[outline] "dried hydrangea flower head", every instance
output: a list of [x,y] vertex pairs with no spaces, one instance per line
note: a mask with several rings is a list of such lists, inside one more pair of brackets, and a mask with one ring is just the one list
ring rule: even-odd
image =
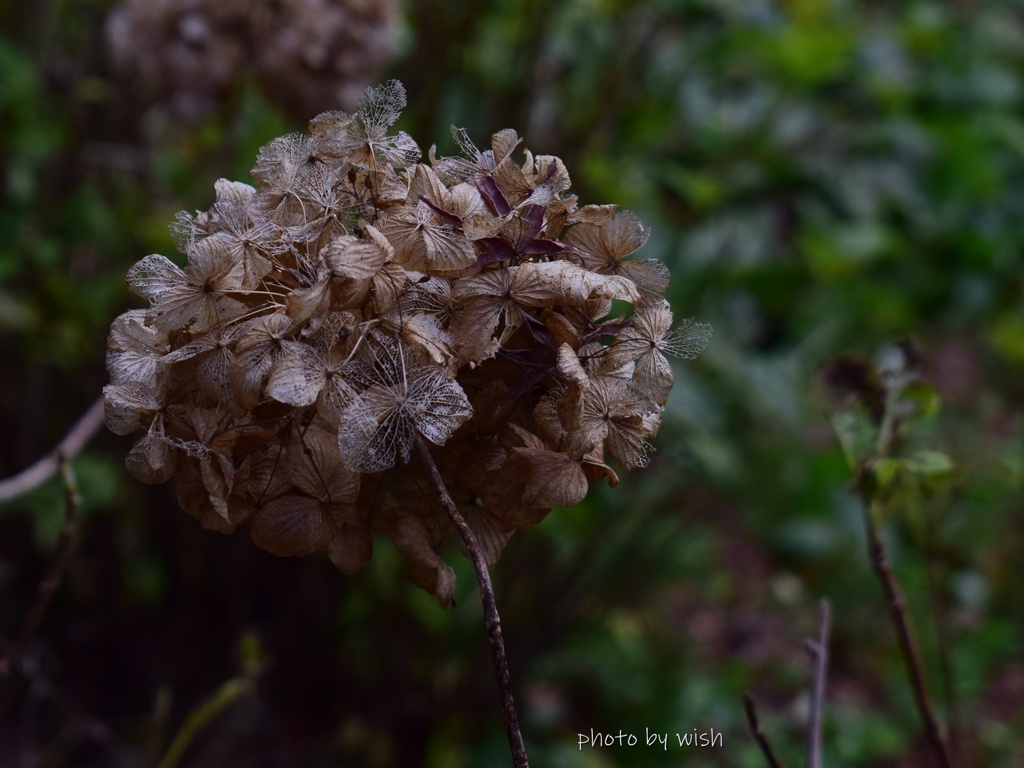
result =
[[251,75],[270,99],[303,120],[326,109],[355,107],[363,88],[377,78],[395,55],[398,15],[394,0],[279,0],[271,4],[255,0],[125,0],[110,16],[107,32],[115,58],[128,71],[137,73],[148,89],[181,119],[196,122],[217,109],[243,74]]
[[255,544],[277,555],[304,555],[325,548],[339,569],[352,573],[370,557],[373,535],[388,538],[413,564],[412,579],[447,604],[454,590],[454,574],[436,553],[452,533],[452,521],[433,494],[424,462],[411,459],[426,441],[449,493],[492,565],[515,530],[584,498],[591,482],[618,483],[608,457],[623,468],[643,466],[673,381],[666,354],[693,358],[709,340],[710,327],[688,321],[672,331],[664,264],[632,258],[648,234],[633,215],[610,206],[578,205],[560,159],[517,150],[520,140],[512,130],[498,132],[483,152],[456,131],[464,157],[422,159],[411,137],[390,131],[406,101],[400,82],[367,90],[356,114],[324,113],[311,122],[309,134],[283,136],[262,149],[253,170],[256,187],[220,180],[210,210],[180,217],[172,229],[188,263],[182,268],[163,256],[149,255],[129,270],[128,285],[151,306],[127,312],[113,323],[108,350],[107,423],[118,434],[142,431],[126,462],[133,475],[146,483],[175,479],[180,503],[206,527],[228,532],[247,522]]

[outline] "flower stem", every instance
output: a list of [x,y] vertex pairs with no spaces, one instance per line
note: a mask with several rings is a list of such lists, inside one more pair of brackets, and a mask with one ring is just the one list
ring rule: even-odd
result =
[[438,495],[473,563],[478,579],[489,641],[491,648],[513,764],[517,768],[529,768],[525,747],[520,730],[512,692],[512,687],[501,627],[501,623],[485,558],[475,535],[459,511],[447,488],[423,438],[419,436],[416,446],[418,457],[427,471]]
[[13,476],[0,480],[0,502],[11,500],[37,487],[61,471],[62,463],[75,457],[94,436],[103,424],[104,416],[104,398],[101,394],[90,406],[56,447],[29,467]]
[[814,656],[814,670],[811,700],[811,713],[808,732],[808,753],[807,764],[808,768],[822,768],[822,759],[821,736],[829,651],[828,647],[831,628],[831,605],[827,599],[822,599],[819,604],[819,623],[817,639],[812,645]]
[[906,603],[902,590],[891,567],[888,553],[880,531],[881,508],[874,473],[877,462],[889,455],[899,424],[896,405],[902,390],[890,384],[887,392],[885,406],[873,457],[861,463],[855,478],[855,487],[861,499],[869,558],[872,568],[886,595],[891,622],[896,633],[898,644],[911,685],[918,711],[923,722],[926,742],[941,768],[952,768],[953,763],[932,705],[925,679],[922,660],[914,635],[912,624],[907,614]]
[[217,718],[245,693],[250,689],[250,681],[244,677],[230,679],[222,684],[209,698],[205,700],[189,713],[157,768],[177,768],[189,747],[201,731]]
[[891,569],[888,555],[876,521],[877,512],[873,503],[865,499],[864,516],[871,565],[885,592],[891,620],[896,633],[899,646],[911,684],[919,713],[924,724],[926,741],[941,768],[952,768],[952,762],[935,715],[926,685],[921,658],[907,614],[905,600],[901,589]]
[[750,694],[746,693],[743,697],[743,702],[749,728],[751,733],[761,750],[770,768],[782,768],[782,767],[775,755],[758,718],[754,701]]

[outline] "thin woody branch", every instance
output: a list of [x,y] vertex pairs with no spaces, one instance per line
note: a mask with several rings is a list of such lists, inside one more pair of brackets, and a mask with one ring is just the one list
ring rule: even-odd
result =
[[0,503],[13,499],[37,487],[57,474],[60,467],[62,458],[68,460],[75,457],[97,432],[104,421],[104,398],[102,395],[94,401],[57,446],[34,463],[17,474],[0,481]]
[[829,654],[828,649],[831,624],[831,607],[828,599],[821,599],[819,606],[819,623],[817,637],[812,646],[814,654],[814,671],[808,734],[808,755],[807,762],[808,768],[822,768],[821,743],[822,722]]
[[748,693],[743,695],[743,702],[749,728],[752,735],[764,755],[766,760],[771,768],[782,768],[781,764],[775,756],[770,744],[763,730],[757,715],[754,701],[751,695]]
[[920,655],[906,611],[905,600],[901,589],[890,566],[887,552],[877,526],[873,507],[865,500],[864,515],[870,559],[873,570],[881,583],[886,596],[891,620],[896,633],[899,647],[913,690],[916,704],[924,725],[926,740],[941,768],[952,768],[952,763],[933,708],[924,677]]
[[416,443],[417,455],[428,473],[441,502],[449,516],[474,565],[479,583],[485,618],[502,704],[509,743],[515,768],[525,768],[529,765],[520,729],[512,692],[512,686],[504,644],[500,618],[485,558],[475,535],[455,505],[423,439],[419,438]]
[[[861,465],[856,484],[861,499],[870,563],[882,586],[898,643],[911,684],[917,708],[924,725],[925,739],[941,768],[952,768],[953,764],[935,714],[927,688],[921,658],[906,609],[903,593],[890,566],[888,554],[879,530],[877,501],[873,473],[873,461]],[[890,385],[886,396],[885,407],[874,452],[875,461],[888,456],[899,426],[896,406],[900,389]]]
[[953,764],[932,705],[924,677],[922,660],[915,639],[901,588],[890,566],[888,555],[881,535],[879,521],[882,511],[876,471],[877,464],[889,456],[906,412],[901,409],[901,400],[906,387],[914,378],[906,371],[905,360],[901,365],[893,366],[883,373],[884,399],[879,410],[874,416],[880,420],[877,436],[873,448],[860,457],[854,476],[854,487],[861,500],[862,511],[869,557],[872,569],[883,587],[891,620],[919,713],[924,725],[926,743],[941,768],[952,768]]

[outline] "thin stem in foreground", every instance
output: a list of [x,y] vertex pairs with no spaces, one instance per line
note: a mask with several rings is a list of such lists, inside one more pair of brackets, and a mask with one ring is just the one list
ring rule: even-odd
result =
[[953,768],[927,689],[920,656],[906,612],[904,596],[890,566],[888,556],[877,526],[874,506],[865,499],[864,516],[871,564],[885,591],[891,619],[897,634],[897,639],[912,686],[917,706],[925,727],[925,737],[941,768]]
[[104,420],[104,398],[101,394],[90,406],[69,431],[57,446],[30,466],[13,476],[0,480],[0,502],[11,500],[37,487],[55,475],[60,468],[62,461],[73,459],[98,431]]
[[942,557],[937,548],[937,527],[930,518],[927,524],[925,545],[928,564],[928,576],[931,610],[941,673],[942,692],[946,715],[946,742],[952,762],[958,762],[958,734],[962,733],[959,703],[951,649],[949,641],[950,625],[948,606],[949,600],[943,585],[943,579],[939,572],[942,568]]
[[199,733],[217,718],[245,693],[251,689],[251,678],[244,676],[227,680],[207,699],[202,702],[188,714],[157,768],[177,768],[189,747]]
[[893,378],[887,383],[885,405],[879,430],[872,456],[862,460],[855,474],[855,487],[861,500],[870,563],[885,592],[890,616],[914,695],[917,708],[924,725],[926,741],[941,768],[952,768],[953,763],[933,709],[926,685],[921,657],[915,641],[903,594],[890,565],[888,555],[878,527],[882,509],[877,496],[875,469],[876,463],[889,456],[900,422],[898,405],[908,379],[904,376]]
[[753,737],[761,749],[770,767],[771,768],[783,768],[776,758],[758,719],[754,702],[752,697],[749,693],[743,695],[743,702],[749,728]]
[[819,606],[819,623],[817,637],[813,644],[814,658],[814,670],[808,736],[808,753],[807,764],[808,768],[822,768],[821,749],[821,732],[829,653],[828,648],[831,624],[831,607],[828,599],[821,599]]
[[438,495],[473,563],[478,578],[486,625],[493,658],[509,743],[515,768],[529,768],[525,747],[520,730],[512,692],[512,687],[501,627],[501,623],[485,558],[475,535],[461,514],[447,490],[446,486],[423,438],[418,437],[416,445],[418,457],[427,471]]

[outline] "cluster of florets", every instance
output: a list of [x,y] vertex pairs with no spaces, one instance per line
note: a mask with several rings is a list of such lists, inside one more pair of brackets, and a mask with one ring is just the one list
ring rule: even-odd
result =
[[[692,358],[708,340],[709,327],[689,322],[672,331],[664,264],[627,259],[648,236],[634,215],[611,206],[577,206],[566,169],[557,157],[514,153],[520,141],[511,129],[496,133],[488,150],[479,152],[462,132],[454,132],[465,156],[418,162],[422,152],[407,134],[388,134],[406,100],[400,83],[368,90],[357,114],[325,113],[310,122],[310,134],[283,136],[262,149],[252,173],[257,187],[221,180],[209,212],[180,215],[172,230],[189,261],[183,270],[162,255],[149,255],[129,270],[128,285],[152,306],[122,314],[113,324],[108,351],[107,424],[119,434],[145,429],[126,459],[130,471],[145,483],[176,479],[179,501],[203,526],[227,532],[246,521],[255,544],[277,555],[304,555],[325,548],[338,569],[352,573],[370,557],[372,535],[387,537],[413,564],[412,579],[447,603],[454,586],[453,572],[436,554],[452,527],[420,461],[410,460],[418,446],[428,445],[450,493],[493,564],[515,530],[585,498],[590,482],[618,480],[606,458],[627,469],[644,464],[673,380],[666,352]],[[623,314],[609,316],[615,301]]]
[[272,4],[255,0],[126,0],[111,16],[107,32],[116,59],[141,77],[148,89],[182,119],[197,120],[216,110],[243,74],[251,76],[272,100],[305,119],[326,109],[352,108],[365,88],[393,58],[397,34],[397,12],[393,0],[278,0]]

